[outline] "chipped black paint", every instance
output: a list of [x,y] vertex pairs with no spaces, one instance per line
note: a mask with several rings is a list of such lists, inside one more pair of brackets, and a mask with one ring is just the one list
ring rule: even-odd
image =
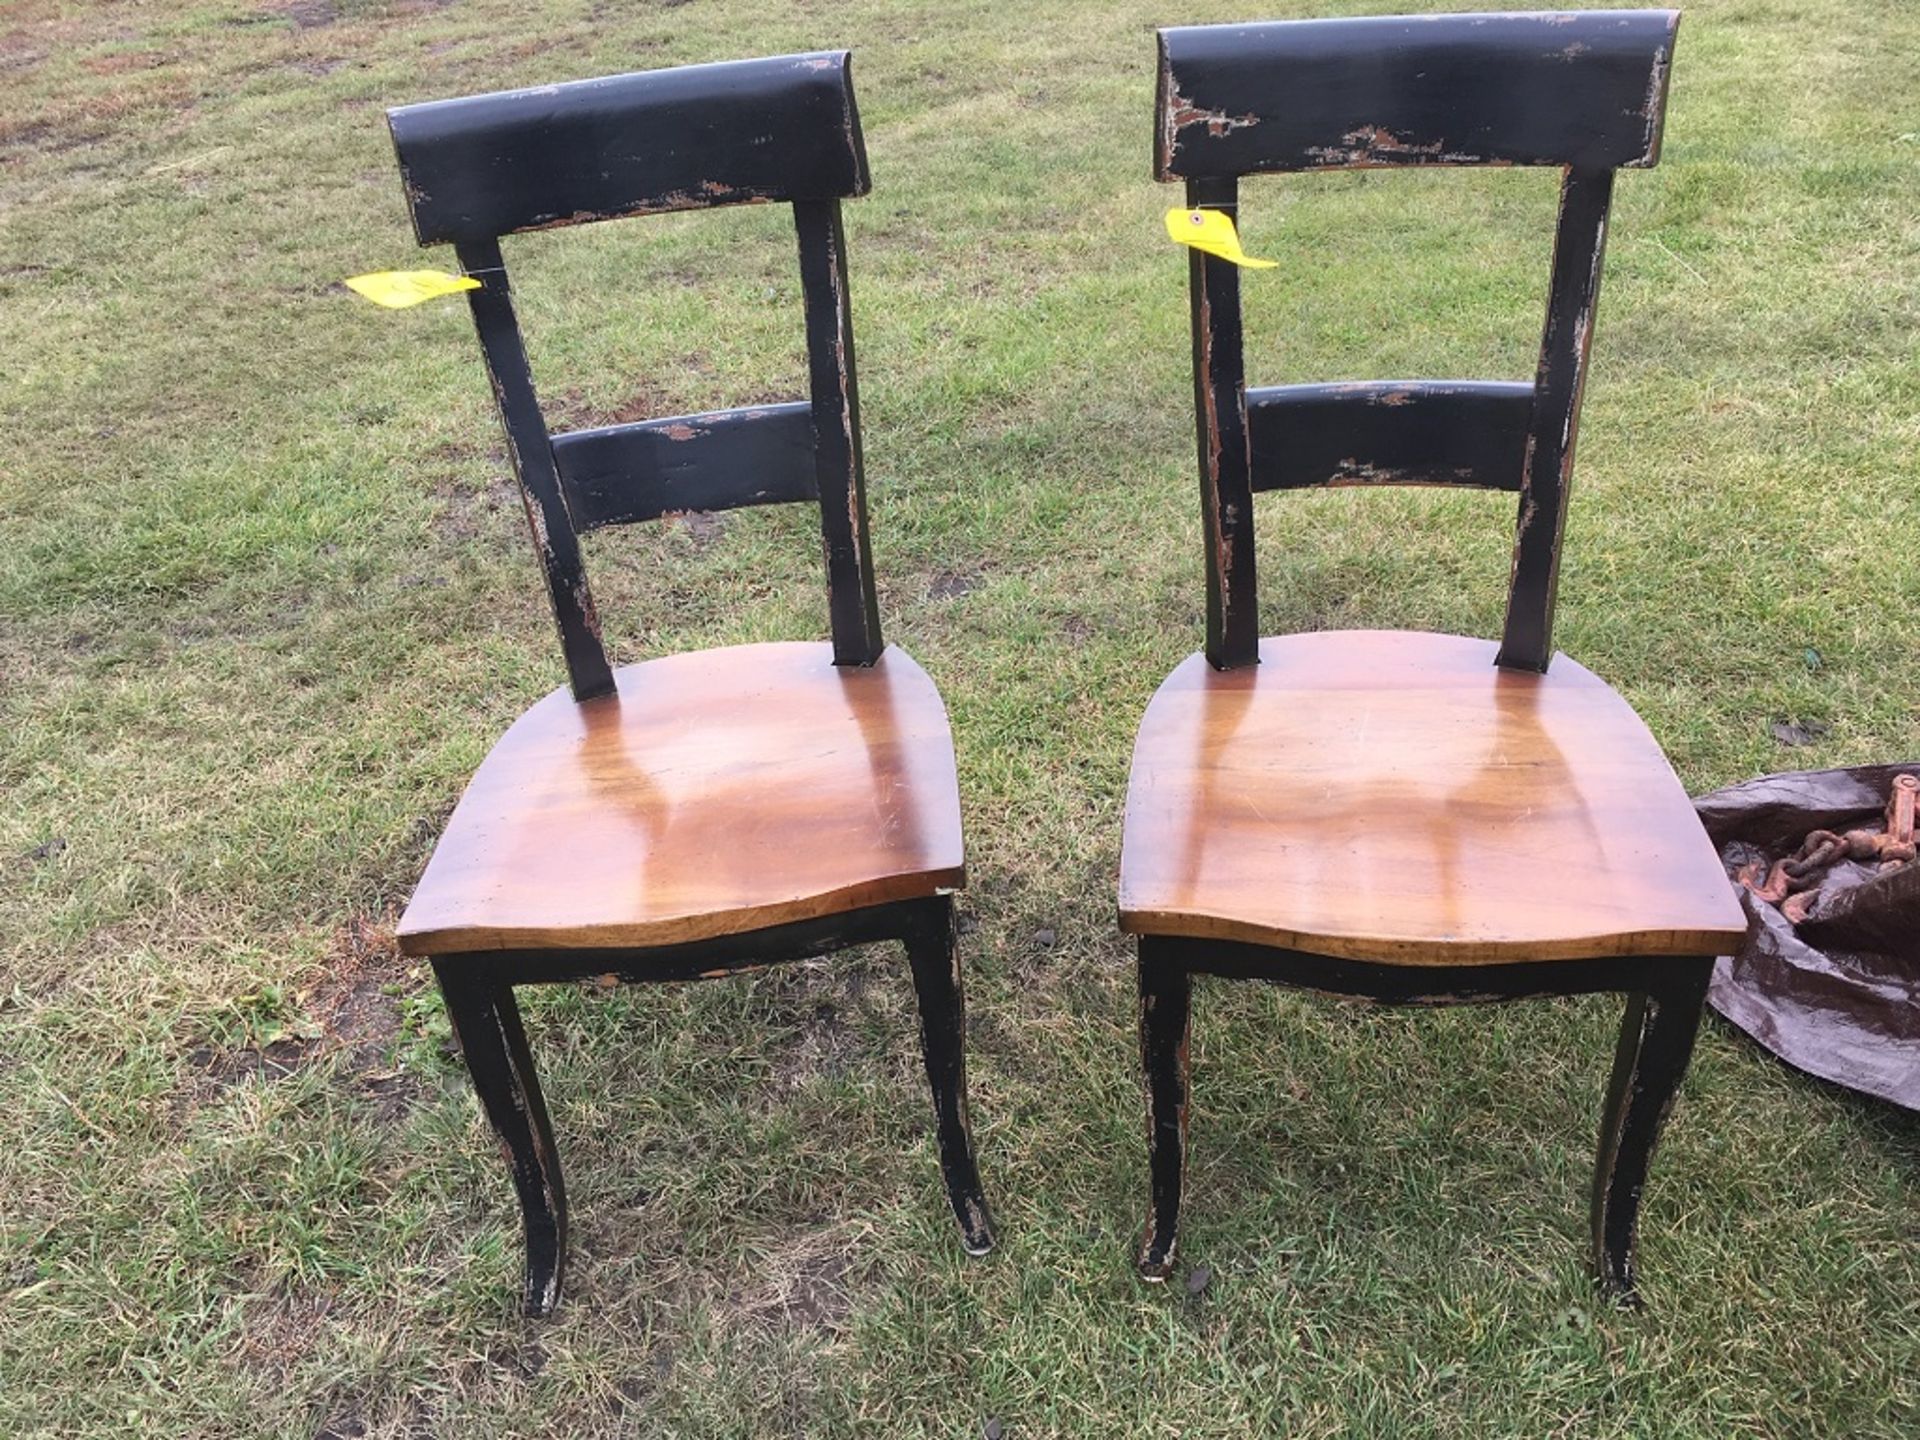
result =
[[1171,941],[1142,940],[1139,961],[1140,1043],[1148,1124],[1150,1203],[1137,1261],[1141,1276],[1151,1282],[1165,1281],[1177,1262],[1178,1234],[1188,1130],[1191,979]]
[[953,899],[946,895],[883,905],[815,920],[696,942],[638,950],[556,950],[480,952],[438,958],[433,963],[477,1094],[508,1158],[521,1207],[528,1250],[523,1304],[527,1315],[548,1315],[559,1301],[566,1259],[567,1207],[557,1148],[512,992],[516,984],[555,983],[611,976],[627,982],[668,983],[713,979],[874,943],[904,943],[918,1001],[923,1054],[936,1121],[943,1181],[966,1251],[985,1255],[995,1242],[977,1166],[967,1113],[964,1013]]
[[[871,665],[884,649],[868,531],[846,251],[839,196],[866,193],[870,181],[845,51],[661,71],[401,108],[389,114],[421,243],[453,236],[462,268],[483,283],[469,296],[577,699],[607,694],[613,686],[577,538],[583,531],[674,514],[819,500],[836,664]],[[536,399],[497,235],[510,231],[768,199],[793,200],[805,310],[811,399],[550,434]],[[661,188],[675,166],[698,168],[707,178]],[[579,146],[608,160],[605,168],[584,174]]]
[[497,242],[490,239],[460,244],[456,249],[463,270],[481,280],[481,287],[467,293],[506,438],[508,452],[521,492],[561,641],[573,697],[582,701],[612,692],[614,687],[574,525],[567,512],[544,418],[540,409],[514,311],[509,281]]
[[725,205],[859,196],[871,186],[845,51],[666,69],[398,107],[387,114],[416,234],[421,245],[493,239],[508,234],[628,216]]
[[1207,586],[1207,657],[1219,669],[1257,663],[1258,628],[1251,493],[1270,490],[1341,486],[1438,485],[1521,492],[1500,665],[1544,672],[1549,664],[1560,549],[1616,165],[1652,165],[1658,155],[1676,14],[1667,10],[1363,18],[1161,30],[1155,164],[1159,179],[1186,177],[1187,204],[1238,215],[1239,176],[1260,172],[1449,164],[1554,164],[1566,167],[1547,314],[1534,381],[1418,380],[1245,388],[1238,270],[1195,251],[1190,258],[1191,311]]
[[[1207,587],[1207,658],[1216,668],[1228,669],[1257,664],[1259,634],[1252,503],[1252,460],[1245,385],[1239,268],[1196,249],[1189,252],[1193,368]],[[1215,179],[1187,184],[1188,208],[1208,208],[1237,218],[1237,181]]]
[[1252,483],[1255,491],[1349,485],[1449,485],[1519,491],[1534,389],[1523,382],[1465,381],[1386,381],[1291,385],[1250,390],[1247,395],[1252,449]]
[[[1559,552],[1615,168],[1657,160],[1676,14],[1663,11],[1401,17],[1162,30],[1155,158],[1157,178],[1186,180],[1187,204],[1236,215],[1243,174],[1382,166],[1527,164],[1566,168],[1547,315],[1534,382],[1415,380],[1245,388],[1238,269],[1195,251],[1189,261],[1195,405],[1207,573],[1207,659],[1221,669],[1258,661],[1251,495],[1256,491],[1345,485],[1438,484],[1521,492],[1520,517],[1501,664],[1544,671],[1549,658]],[[1186,1147],[1191,975],[1256,979],[1388,1004],[1438,1006],[1623,991],[1630,1001],[1606,1110],[1594,1195],[1595,1262],[1603,1284],[1625,1302],[1633,1297],[1633,1246],[1639,1201],[1658,1131],[1685,1069],[1712,961],[1683,957],[1454,966],[1363,963],[1278,948],[1168,936],[1140,937],[1141,1048],[1149,1123],[1151,1204],[1138,1264],[1147,1279],[1163,1279],[1174,1267]]]
[[1595,1268],[1602,1287],[1621,1305],[1636,1305],[1635,1264],[1638,1212],[1654,1149],[1687,1067],[1714,961],[1703,957],[1640,957],[1476,965],[1402,965],[1356,961],[1240,942],[1144,935],[1138,945],[1142,1056],[1149,1125],[1150,1204],[1139,1263],[1144,1278],[1163,1280],[1175,1263],[1187,1141],[1191,976],[1254,980],[1379,1004],[1435,1007],[1602,993],[1626,993],[1628,1002],[1603,1115],[1592,1202]]
[[506,1155],[521,1205],[527,1252],[522,1308],[530,1315],[547,1315],[557,1302],[564,1274],[567,1245],[568,1209],[557,1149],[512,988],[470,971],[457,957],[433,962],[454,1031],[479,1099]]
[[871,665],[884,650],[869,538],[845,237],[838,200],[798,202],[794,208],[804,298],[812,403],[813,441],[836,665]]
[[1636,1257],[1640,1204],[1655,1147],[1692,1055],[1711,972],[1711,962],[1699,962],[1658,990],[1632,993],[1622,1024],[1606,1101],[1592,1195],[1591,1220],[1594,1263],[1603,1289],[1623,1308],[1638,1308]]
[[1676,12],[1647,10],[1353,18],[1171,28],[1160,31],[1155,170],[1161,180],[1293,171],[1412,165],[1545,165],[1600,169],[1652,165],[1657,160]]
[[1562,539],[1609,217],[1614,173],[1571,171],[1564,177],[1546,323],[1543,334],[1528,432],[1505,627],[1497,664],[1545,672],[1553,654],[1552,633]]
[[710,511],[818,499],[813,433],[808,402],[790,403],[659,419],[553,435],[553,450],[571,517],[582,531],[689,511]]

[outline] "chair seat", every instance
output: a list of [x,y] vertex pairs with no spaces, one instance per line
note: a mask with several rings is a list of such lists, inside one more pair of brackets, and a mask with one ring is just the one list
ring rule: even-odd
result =
[[829,644],[771,643],[677,655],[618,669],[616,693],[578,704],[562,689],[537,702],[499,741],[474,776],[450,820],[397,931],[402,950],[416,956],[494,950],[658,946],[700,940],[940,893],[965,883],[957,784],[948,720],[933,682],[909,656],[890,647],[871,668],[834,667]]
[[1138,736],[1126,809],[1120,892],[1121,926],[1127,933],[1237,940],[1371,962],[1448,965],[1610,957],[1729,954],[1743,938],[1746,923],[1715,852],[1657,742],[1626,702],[1584,667],[1557,655],[1547,674],[1497,669],[1493,643],[1441,634],[1365,631],[1304,634],[1261,640],[1259,665],[1221,673],[1196,654],[1177,667],[1152,700]]

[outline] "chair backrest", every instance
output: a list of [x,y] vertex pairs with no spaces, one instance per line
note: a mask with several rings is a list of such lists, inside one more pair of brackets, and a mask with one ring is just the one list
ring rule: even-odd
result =
[[[614,689],[581,556],[580,533],[673,513],[805,500],[820,504],[835,664],[871,665],[883,651],[868,534],[841,199],[866,194],[870,181],[846,51],[693,66],[400,107],[388,116],[416,234],[422,246],[451,241],[463,271],[483,283],[468,296],[551,599],[575,699],[586,700]],[[625,217],[757,202],[791,203],[798,240],[812,399],[550,434],[537,402],[499,242],[503,235]]]
[[1155,168],[1159,181],[1185,180],[1188,206],[1236,213],[1242,175],[1407,166],[1558,166],[1564,171],[1545,324],[1534,382],[1418,381],[1245,388],[1238,268],[1195,250],[1190,261],[1193,356],[1208,582],[1207,658],[1222,669],[1258,662],[1252,495],[1256,491],[1337,485],[1432,484],[1518,491],[1521,500],[1500,665],[1537,670],[1548,666],[1561,537],[1615,169],[1657,163],[1677,12],[1646,10],[1367,18],[1173,28],[1160,31]]

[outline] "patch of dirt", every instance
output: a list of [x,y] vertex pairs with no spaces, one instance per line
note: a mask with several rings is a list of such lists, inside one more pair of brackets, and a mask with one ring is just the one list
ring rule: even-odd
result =
[[1769,727],[1772,738],[1781,745],[1791,747],[1812,746],[1832,732],[1829,723],[1816,720],[1779,719],[1771,722]]
[[395,998],[384,991],[389,987],[407,982],[409,963],[399,952],[393,934],[393,920],[354,915],[336,931],[325,974],[312,989],[301,993],[302,1009],[320,1023],[330,1043],[352,1049],[356,1060],[365,1061],[368,1049],[381,1050],[397,1035],[400,1023]]
[[238,1331],[233,1359],[248,1372],[281,1378],[291,1375],[319,1341],[322,1325],[333,1307],[332,1297],[277,1288],[270,1293],[253,1297],[246,1302]]
[[531,1341],[525,1344],[498,1347],[488,1352],[487,1363],[493,1370],[527,1379],[535,1378],[546,1368],[548,1354],[540,1344]]
[[336,0],[280,0],[280,3],[268,7],[260,12],[262,18],[287,20],[297,29],[302,30],[325,27],[334,24],[341,18]]
[[54,837],[19,856],[22,863],[31,865],[45,863],[57,858],[68,849],[68,840],[64,837]]
[[545,406],[550,426],[556,432],[606,427],[660,418],[674,413],[678,407],[665,389],[644,381],[639,388],[610,407],[595,406],[578,387],[564,390],[549,400]]
[[0,279],[6,280],[35,278],[51,272],[53,267],[46,264],[30,262],[14,264],[0,265]]
[[985,577],[978,571],[941,570],[934,575],[928,587],[928,599],[942,601],[961,599],[985,585]]
[[255,1077],[265,1084],[282,1079],[323,1058],[337,1057],[343,1072],[355,1080],[361,1093],[373,1101],[380,1119],[394,1121],[413,1106],[420,1090],[418,1079],[406,1071],[386,1066],[386,1057],[401,1027],[401,994],[388,991],[418,988],[418,976],[394,943],[391,920],[355,915],[337,930],[320,978],[296,997],[299,1012],[309,1020],[318,1034],[277,1039],[264,1046],[230,1049],[203,1044],[186,1057],[199,1078],[203,1099]]
[[63,154],[97,142],[109,133],[106,128],[68,115],[61,120],[41,119],[12,122],[0,121],[0,164],[13,163],[31,153],[50,155]]
[[83,68],[96,75],[116,75],[156,68],[166,63],[168,57],[158,52],[142,51],[128,51],[85,59],[81,63]]
[[483,538],[502,539],[511,535],[517,538],[525,511],[518,485],[511,475],[495,471],[479,486],[461,483],[450,477],[435,485],[433,494],[442,502],[442,509],[432,522],[435,533],[448,543],[464,546]]
[[[879,992],[869,995],[867,971],[857,958],[845,954],[830,962],[804,962],[771,970],[758,981],[766,1004],[765,1020],[769,1029],[785,1032],[773,1057],[770,1101],[779,1105],[814,1079],[839,1077],[855,1066],[882,1066],[897,1057],[892,1049],[886,1056],[865,1056],[856,1025],[882,997]],[[893,1026],[901,1018],[891,1016],[886,1023]]]
[[717,541],[725,534],[731,522],[730,516],[724,512],[690,511],[677,513],[669,517],[679,531],[690,538],[696,550],[703,550]]
[[111,137],[127,119],[139,114],[144,124],[154,112],[165,110],[177,113],[191,109],[195,94],[184,80],[173,78],[145,84],[127,84],[53,111],[44,111],[31,117],[0,119],[0,164],[16,164],[31,155],[60,155],[92,145]]
[[610,1411],[617,1416],[631,1410],[642,1411],[658,1387],[671,1377],[676,1365],[676,1353],[669,1342],[659,1341],[647,1352],[645,1372],[632,1374],[616,1382],[609,1404]]
[[855,1307],[857,1233],[842,1228],[804,1231],[766,1257],[751,1281],[731,1289],[718,1308],[727,1320],[759,1330],[835,1334],[845,1329]]
[[211,1046],[198,1046],[188,1055],[188,1061],[201,1079],[217,1090],[225,1090],[256,1076],[268,1081],[285,1078],[310,1063],[315,1051],[314,1043],[299,1038],[273,1041],[264,1047],[232,1050]]

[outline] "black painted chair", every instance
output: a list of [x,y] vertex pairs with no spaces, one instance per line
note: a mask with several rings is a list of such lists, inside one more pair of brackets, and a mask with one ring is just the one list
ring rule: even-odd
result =
[[[866,194],[871,183],[844,51],[682,68],[403,107],[388,115],[419,243],[453,243],[463,270],[483,283],[468,295],[562,642],[571,685],[536,703],[494,747],[457,806],[397,930],[402,950],[431,959],[477,1092],[510,1160],[528,1238],[525,1309],[541,1315],[557,1303],[565,1261],[567,1209],[558,1156],[512,987],[611,974],[631,982],[702,979],[868,943],[903,941],[916,987],[946,1189],[968,1252],[985,1253],[993,1242],[968,1130],[961,988],[951,893],[964,883],[957,777],[944,706],[924,671],[881,637],[868,534],[841,199]],[[549,434],[534,394],[498,238],[515,232],[750,202],[791,203],[797,228],[812,400]],[[584,531],[676,513],[796,501],[819,503],[827,573],[832,643],[731,646],[612,669],[602,645],[577,536]]]
[[[1185,181],[1188,205],[1236,214],[1241,176],[1396,166],[1551,165],[1564,173],[1545,329],[1532,383],[1424,381],[1245,387],[1238,269],[1195,251],[1189,265],[1207,598],[1207,643],[1161,686],[1139,731],[1128,797],[1120,888],[1121,929],[1138,937],[1142,1045],[1150,1114],[1151,1201],[1139,1266],[1162,1279],[1175,1264],[1186,1143],[1191,976],[1253,978],[1382,1002],[1434,1005],[1608,991],[1630,995],[1606,1104],[1591,1214],[1600,1279],[1623,1301],[1633,1300],[1635,1221],[1654,1143],[1691,1053],[1712,958],[1737,946],[1746,925],[1712,848],[1655,740],[1615,692],[1551,647],[1555,579],[1615,169],[1656,163],[1677,15],[1659,10],[1335,20],[1180,28],[1160,32],[1155,171],[1161,181]],[[1463,486],[1519,493],[1519,519],[1504,636],[1499,644],[1452,636],[1368,631],[1260,638],[1255,595],[1254,494],[1264,491],[1381,483]]]

